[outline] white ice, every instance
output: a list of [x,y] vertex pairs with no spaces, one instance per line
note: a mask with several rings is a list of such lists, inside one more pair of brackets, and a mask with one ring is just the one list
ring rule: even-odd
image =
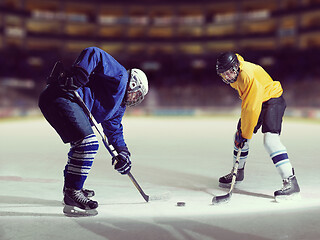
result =
[[[273,192],[281,187],[281,180],[262,144],[262,133],[256,134],[250,144],[250,152],[245,171],[245,180],[235,191],[229,203],[217,206],[211,204],[212,196],[224,194],[228,191],[220,189],[217,182],[220,176],[227,173],[232,168],[232,139],[237,121],[235,117],[140,117],[126,116],[124,122],[125,138],[132,153],[133,168],[132,173],[145,192],[151,196],[155,196],[170,193],[170,199],[146,203],[127,176],[122,176],[112,169],[110,155],[102,144],[86,183],[85,187],[96,190],[95,200],[99,202],[98,215],[93,217],[70,218],[63,215],[61,202],[62,198],[63,172],[69,145],[64,145],[49,124],[43,119],[0,121],[0,240],[90,239],[94,240],[111,239],[127,240],[160,239],[219,239],[223,240],[256,239],[303,239],[308,240],[320,238],[320,179],[319,174],[320,162],[318,150],[319,144],[320,123],[285,119],[281,139],[287,149],[302,191],[300,200],[277,203],[273,200]],[[176,207],[178,201],[186,201],[186,207]]]

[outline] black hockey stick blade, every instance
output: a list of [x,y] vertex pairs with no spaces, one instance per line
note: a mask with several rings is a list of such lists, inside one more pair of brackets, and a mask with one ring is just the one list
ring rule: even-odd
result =
[[128,174],[128,176],[139,192],[146,202],[149,202],[149,195],[145,194],[141,187],[140,186],[131,173],[130,171]]
[[234,165],[232,173],[232,180],[229,192],[228,193],[224,195],[216,196],[212,199],[212,203],[213,205],[217,205],[221,203],[226,203],[230,201],[232,194],[232,192],[235,186],[236,182],[237,173],[238,169],[240,156],[241,156],[242,148],[239,148],[238,151]]
[[168,200],[171,196],[170,192],[166,192],[162,194],[154,195],[152,195],[150,196],[145,193],[140,186],[131,173],[130,171],[128,174],[128,175],[131,180],[135,186],[138,190],[139,192],[146,202],[152,201],[163,200]]
[[232,193],[230,192],[224,195],[216,196],[212,199],[212,204],[214,205],[218,205],[222,203],[228,203],[230,201]]

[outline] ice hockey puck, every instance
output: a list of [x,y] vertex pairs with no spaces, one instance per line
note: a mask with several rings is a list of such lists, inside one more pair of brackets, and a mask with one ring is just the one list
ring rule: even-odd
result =
[[177,206],[185,206],[185,202],[177,202]]

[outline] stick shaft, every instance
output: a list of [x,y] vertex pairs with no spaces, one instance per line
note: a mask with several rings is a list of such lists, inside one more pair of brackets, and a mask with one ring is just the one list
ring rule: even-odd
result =
[[224,195],[216,196],[212,199],[212,203],[214,204],[218,204],[223,202],[227,202],[231,199],[232,193],[233,190],[235,185],[237,174],[240,158],[242,149],[240,148],[239,147],[235,162],[233,167],[232,176],[232,180],[230,188],[228,193]]
[[[102,139],[104,145],[112,157],[116,157],[114,153],[111,149],[109,145],[97,126],[93,120],[94,118],[90,111],[83,101],[78,92],[74,91],[74,94],[78,100],[78,101],[80,105],[83,109],[89,118],[92,124],[95,128]],[[144,192],[130,171],[128,174],[127,174],[130,179],[134,185],[140,193],[147,203],[149,200],[149,196],[146,194]]]
[[237,173],[239,165],[240,158],[242,149],[240,148],[239,147],[235,162],[233,169],[231,186],[230,187],[229,192],[230,194],[233,190],[236,182]]

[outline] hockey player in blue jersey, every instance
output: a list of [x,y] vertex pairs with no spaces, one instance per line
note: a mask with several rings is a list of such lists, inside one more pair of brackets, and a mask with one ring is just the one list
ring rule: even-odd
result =
[[[131,168],[130,152],[124,140],[123,132],[122,119],[127,106],[134,106],[141,103],[148,91],[148,81],[144,72],[139,69],[133,69],[127,70],[110,55],[106,52],[96,47],[90,47],[83,50],[71,68],[63,68],[62,64],[57,62],[48,80],[48,84],[46,88],[41,94],[39,100],[39,106],[45,118],[60,136],[64,143],[70,143],[70,150],[68,153],[68,160],[64,170],[64,203],[70,207],[77,207],[86,211],[96,210],[99,203],[89,198],[94,195],[94,191],[83,188],[83,186],[91,167],[99,146],[98,141],[92,129],[89,119],[77,101],[74,95],[74,91],[77,91],[92,114],[97,122],[101,124],[104,133],[117,152],[115,168],[120,174],[127,174]],[[112,159],[113,164],[116,159]]]

